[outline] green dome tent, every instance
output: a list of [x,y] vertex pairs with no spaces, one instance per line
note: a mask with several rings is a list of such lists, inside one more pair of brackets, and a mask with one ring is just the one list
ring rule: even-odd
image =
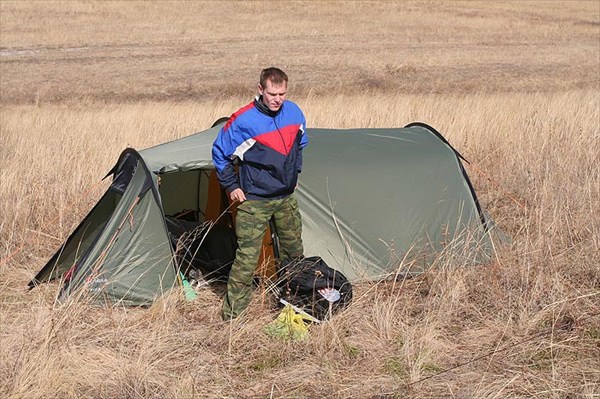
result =
[[[462,157],[436,130],[424,124],[414,123],[403,128],[367,129],[308,129],[309,145],[304,151],[304,166],[297,193],[303,219],[303,237],[306,256],[321,256],[330,266],[346,275],[351,282],[416,275],[442,259],[462,264],[486,261],[493,251],[492,224],[485,216],[461,162]],[[76,292],[90,294],[96,300],[111,304],[146,305],[181,282],[176,250],[170,238],[167,217],[192,211],[198,223],[232,223],[235,207],[229,205],[216,179],[211,157],[212,144],[224,121],[220,120],[210,129],[141,151],[126,149],[108,175],[114,178],[108,190],[56,253],[29,283],[29,287],[58,278],[64,279],[59,300]],[[274,241],[269,232],[264,241],[264,253],[259,262],[263,274],[274,273],[264,268],[272,259]]]

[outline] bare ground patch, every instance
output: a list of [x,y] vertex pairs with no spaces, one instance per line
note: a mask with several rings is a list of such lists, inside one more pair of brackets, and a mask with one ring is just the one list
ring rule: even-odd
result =
[[[547,92],[600,85],[599,31],[593,2],[571,3],[542,8],[533,3],[407,3],[403,5],[388,3],[329,3],[318,6],[312,3],[293,3],[288,14],[279,14],[265,3],[252,3],[238,9],[227,3],[185,4],[191,7],[169,7],[167,3],[157,3],[143,10],[147,24],[132,18],[141,11],[135,4],[91,6],[60,3],[49,12],[44,6],[23,8],[21,3],[5,2],[3,6],[3,34],[0,38],[0,103],[7,104],[79,101],[89,99],[107,102],[132,102],[146,100],[174,101],[213,99],[251,95],[255,90],[257,72],[266,65],[281,65],[291,76],[291,92],[297,95],[364,92],[401,93]],[[245,15],[260,15],[277,21],[282,27],[273,32]],[[42,21],[52,27],[64,18],[69,19],[66,26],[59,25],[43,39],[34,34]],[[186,12],[196,12],[208,20],[191,23]]]

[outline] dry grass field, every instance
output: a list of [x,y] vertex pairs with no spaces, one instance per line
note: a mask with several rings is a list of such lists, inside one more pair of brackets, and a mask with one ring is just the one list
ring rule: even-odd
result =
[[[301,398],[600,398],[600,65],[600,5],[599,1],[247,2],[56,2],[0,0],[0,398]],[[310,127],[392,127],[420,120],[437,128],[472,163],[466,167],[483,206],[513,241],[498,250],[495,262],[481,266],[445,264],[417,278],[394,284],[384,282],[356,285],[352,306],[326,323],[311,326],[308,341],[286,342],[267,336],[262,330],[278,313],[259,290],[246,318],[228,324],[219,319],[221,299],[210,290],[200,291],[198,300],[188,303],[176,292],[147,309],[96,308],[77,302],[54,304],[58,286],[50,283],[27,292],[26,285],[99,198],[109,183],[100,181],[126,146],[140,149],[201,130],[246,103],[253,94],[260,68],[280,65],[290,74],[290,97],[304,108]]]

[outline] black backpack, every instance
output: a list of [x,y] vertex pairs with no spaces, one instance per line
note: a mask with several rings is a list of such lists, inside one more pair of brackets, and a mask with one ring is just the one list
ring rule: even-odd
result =
[[318,255],[313,257],[301,258],[288,261],[281,261],[278,268],[278,286],[281,299],[299,308],[319,320],[324,320],[349,305],[352,299],[352,286],[346,277],[340,272],[330,267]]

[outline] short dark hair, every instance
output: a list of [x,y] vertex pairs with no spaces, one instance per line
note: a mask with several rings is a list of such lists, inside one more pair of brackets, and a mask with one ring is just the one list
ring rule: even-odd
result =
[[263,69],[261,73],[259,82],[262,88],[266,88],[266,81],[270,81],[274,84],[281,84],[285,82],[287,85],[288,77],[286,73],[280,69],[275,67],[268,67],[270,68]]

